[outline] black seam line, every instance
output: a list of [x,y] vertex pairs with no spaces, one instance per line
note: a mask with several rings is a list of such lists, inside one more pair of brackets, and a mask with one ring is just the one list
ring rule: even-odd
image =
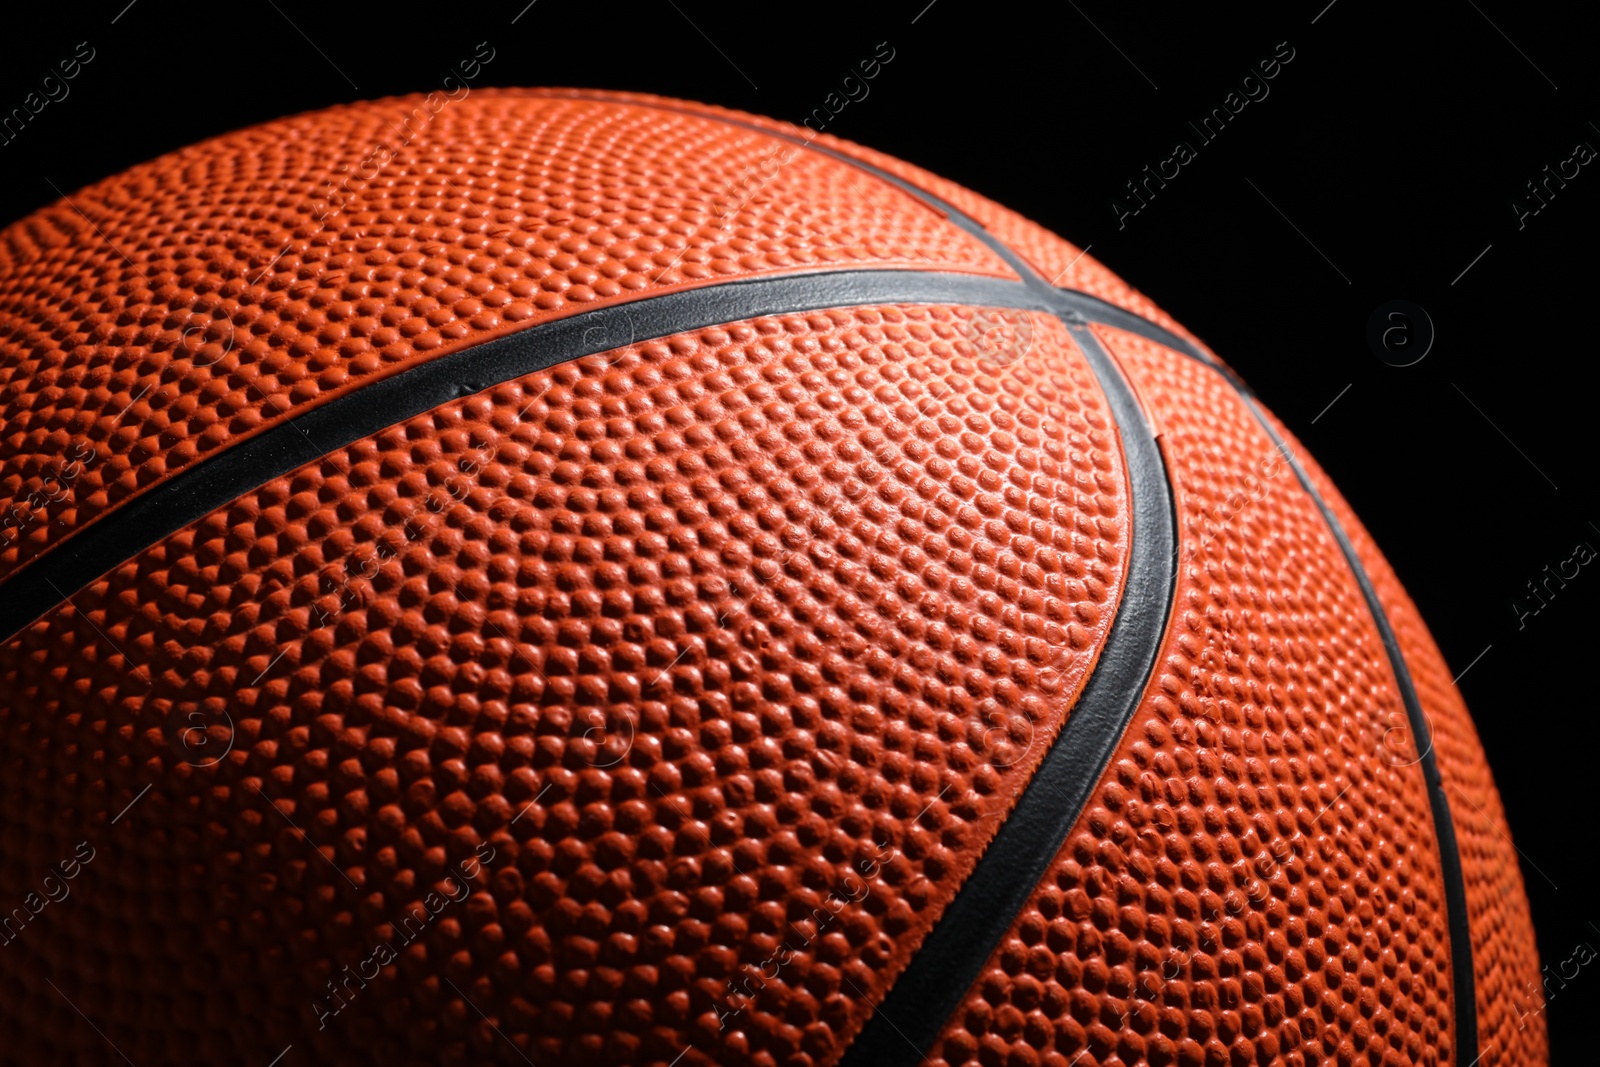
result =
[[1066,326],[1085,355],[1109,403],[1124,453],[1131,503],[1131,540],[1127,576],[1109,635],[1082,693],[1014,806],[939,919],[836,1066],[918,1065],[1051,865],[1137,710],[1159,654],[1176,586],[1176,505],[1165,464],[1149,423],[1123,373],[1085,324],[1091,320],[1131,331],[1227,373],[1201,349],[1155,323],[1088,294],[1053,286],[1016,252],[959,209],[907,181],[867,163],[806,140],[722,116],[710,116],[670,106],[645,105],[734,125],[799,145],[867,173],[928,206],[997,254]]
[[[1130,331],[1219,370],[1257,413],[1251,391],[1234,373],[1187,340],[1144,318],[1085,293],[1053,286],[1016,253],[971,218],[940,198],[878,167],[804,139],[726,116],[641,101],[628,103],[720,122],[798,145],[870,174],[925,204],[990,248],[1023,280],[1018,283],[976,276],[866,269],[736,281],[597,309],[470,347],[363,387],[191,467],[66,540],[0,584],[0,641],[8,638],[66,597],[160,539],[270,480],[351,442],[455,399],[551,366],[644,340],[765,315],[889,303],[951,303],[1051,311],[1064,321],[1085,352],[1118,419],[1134,504],[1135,528],[1128,581],[1107,644],[1079,703],[1045,760],[1071,745],[1061,744],[1096,684],[1130,605],[1141,548],[1139,502],[1152,491],[1147,469],[1136,483],[1134,455],[1148,445],[1167,506],[1144,521],[1167,529],[1169,565],[1175,565],[1176,521],[1166,470],[1138,404],[1115,364],[1089,331],[1076,328],[1086,320]],[[1476,1046],[1469,934],[1455,833],[1430,745],[1423,761],[1445,870],[1458,1024],[1458,1057]],[[727,292],[819,280],[833,281],[839,291],[825,303],[751,310],[748,306],[718,310],[714,318],[681,322],[655,333],[639,332],[633,312],[652,313],[702,297],[707,305],[725,305]],[[1425,719],[1387,619],[1342,530],[1291,455],[1290,464],[1320,509],[1350,562],[1384,638],[1416,737],[1427,736]],[[1158,640],[1118,724],[1107,719],[1092,744],[1103,744],[1108,758],[1135,710],[1159,648]],[[1168,595],[1146,617],[1160,616],[1159,639],[1169,610],[1176,569],[1168,572]],[[1027,898],[1024,894],[973,968],[974,976]],[[883,1013],[880,1007],[839,1066],[847,1067]],[[1053,859],[1087,796],[1086,786],[1058,840],[1048,854]],[[914,278],[912,284],[875,296],[878,281]],[[608,344],[618,316],[629,324],[630,339]],[[618,103],[615,98],[576,94],[552,98]],[[945,291],[921,298],[911,292],[919,282]],[[131,525],[146,537],[131,545],[120,528]],[[931,1044],[948,1015],[946,1011],[923,1044]],[[329,438],[356,426],[370,427],[337,440]],[[1037,771],[1016,810],[1040,781]],[[1144,432],[1130,439],[1124,428],[1132,424]],[[506,376],[479,383],[486,370]],[[423,397],[411,409],[395,415],[413,397]],[[582,347],[599,330],[599,346]],[[532,341],[547,343],[541,352],[529,351]],[[970,985],[970,980],[958,989],[951,1008]],[[1104,759],[1087,783],[1099,780]]]
[[1450,934],[1456,1046],[1452,1062],[1471,1064],[1478,1060],[1478,1039],[1470,926],[1458,843],[1452,813],[1434,752],[1431,731],[1402,650],[1372,582],[1342,524],[1315,487],[1298,458],[1294,455],[1253,397],[1241,394],[1252,414],[1288,462],[1303,490],[1314,502],[1344,556],[1377,627],[1405,707],[1413,738],[1419,749],[1440,856],[1445,891],[1447,919]]
[[1125,376],[1085,323],[1091,321],[1122,328],[1230,374],[1197,346],[1147,319],[1085,293],[1053,286],[1016,252],[972,218],[935,195],[866,162],[798,138],[732,120],[734,124],[798,144],[868,173],[927,205],[995,252],[1065,325],[1085,355],[1109,403],[1122,446],[1131,500],[1131,540],[1126,581],[1106,643],[1067,721],[957,893],[839,1061],[836,1067],[917,1067],[1056,858],[1138,708],[1159,654],[1176,589],[1177,519],[1169,474],[1149,423]]
[[[1221,370],[1221,365],[1193,343],[1150,320],[1084,292],[1052,285],[1027,261],[971,217],[939,197],[902,178],[865,161],[809,140],[732,117],[664,103],[629,100],[595,94],[540,96],[550,100],[576,100],[641,107],[730,125],[802,147],[864,172],[896,188],[946,217],[948,221],[984,244],[1018,275],[1024,284],[1050,301],[1052,307],[1076,312],[1093,321],[1134,332]],[[1230,374],[1236,385],[1243,385]]]
[[1068,320],[1068,328],[1099,380],[1118,425],[1131,495],[1132,538],[1126,581],[1111,629],[1085,688],[1011,811],[948,906],[838,1063],[838,1067],[912,1067],[920,1063],[1051,866],[1100,780],[1145,691],[1167,627],[1176,581],[1176,516],[1161,452],[1128,382],[1088,328]]
[[871,175],[928,206],[997,254],[1067,327],[1090,364],[1109,403],[1123,448],[1132,505],[1131,540],[1127,576],[1110,633],[1081,695],[1014,806],[939,919],[838,1062],[837,1067],[915,1066],[921,1061],[1052,864],[1139,705],[1158,656],[1176,585],[1176,513],[1168,473],[1148,421],[1121,370],[1085,324],[1092,321],[1126,329],[1220,370],[1227,371],[1189,341],[1146,319],[1085,293],[1053,286],[1016,252],[959,209],[907,181],[863,161],[806,140],[737,120],[665,106],[659,109],[719,121],[800,145]]
[[[263,433],[191,468],[86,527],[69,532],[17,572],[0,580],[0,640],[6,640],[49,608],[154,541],[120,553],[111,535],[102,531],[128,522],[128,516],[139,516],[143,528],[170,534],[205,513],[182,512],[184,521],[169,522],[170,515],[159,504],[169,494],[178,504],[199,496],[216,499],[205,490],[229,471],[229,462],[214,471],[208,467],[235,453],[269,462],[263,482],[249,483],[238,468],[241,459],[231,461],[234,482],[242,493],[350,441],[318,442],[311,434],[322,427],[324,417],[316,416],[358,395],[369,398],[381,395],[372,391],[390,379],[382,379],[305,415],[288,419],[277,428],[295,427],[300,443],[284,435],[267,444],[255,444],[277,431]],[[811,142],[736,119],[660,104],[636,102],[638,106],[727,124],[798,145],[852,167],[902,190],[990,248],[1017,274],[1021,282],[933,271],[913,271],[872,268],[811,272],[806,277],[861,277],[867,274],[901,277],[954,277],[1033,292],[1034,300],[1025,300],[1012,293],[976,299],[968,289],[949,297],[923,300],[910,293],[874,301],[866,286],[858,300],[845,293],[829,303],[753,311],[741,317],[887,302],[968,303],[1033,310],[1062,310],[1129,330],[1211,364],[1209,358],[1184,339],[1150,321],[1090,295],[1050,286],[1019,256],[959,210],[906,181],[862,161]],[[599,330],[602,340],[609,336],[610,322],[603,317],[608,309],[599,309],[530,329],[547,338],[563,322],[583,321],[586,335]],[[523,373],[621,345],[619,343],[551,357],[550,362]],[[764,278],[735,280],[694,290],[706,292],[775,280]],[[545,98],[617,103],[611,98],[594,94]],[[669,294],[659,297],[646,297],[612,307],[635,308],[674,296]],[[292,452],[299,460],[286,468],[271,467],[270,460]],[[702,328],[719,323],[700,322],[681,329]],[[440,404],[465,393],[446,395]],[[51,600],[44,587],[59,594]],[[87,573],[97,563],[101,570]],[[454,359],[450,355],[434,362]],[[385,427],[375,425],[371,433]],[[215,507],[229,501],[217,500]],[[48,561],[62,557],[55,565]]]
[[[1086,295],[1038,292],[1018,282],[975,275],[860,268],[740,280],[616,304],[560,319],[470,347],[369,384],[199,462],[108,515],[70,533],[0,583],[0,641],[9,638],[56,603],[154,542],[241,494],[370,433],[407,418],[458,397],[563,362],[649,339],[759,316],[888,303],[962,304],[1075,314],[1141,333],[1153,342],[1170,345],[1183,339]],[[403,381],[421,405],[409,405],[393,395]],[[154,534],[148,541],[127,542],[129,528]],[[338,427],[348,422],[366,429],[347,438]],[[224,486],[235,489],[233,496],[221,496]],[[537,341],[539,351],[523,350]]]
[[[943,1010],[916,1012],[921,1047],[930,1044],[1056,856],[1139,704],[1164,633],[1175,581],[1175,508],[1161,454],[1132,389],[1084,323],[1092,320],[1125,329],[1210,364],[1211,360],[1186,340],[1148,320],[1087,294],[1051,286],[1017,254],[956,207],[877,167],[803,140],[720,116],[698,116],[742,127],[816,151],[900,189],[992,249],[1022,282],[920,271],[867,269],[732,282],[603,308],[485,342],[382,379],[275,427],[181,473],[79,533],[4,583],[10,595],[0,607],[0,639],[7,638],[62,599],[145,547],[261,485],[330,451],[452,400],[562,362],[643,340],[770,314],[887,303],[948,303],[1047,311],[1060,317],[1084,352],[1112,410],[1128,471],[1132,524],[1128,574],[1108,639],[1077,704],[1008,818],[941,920],[847,1054],[847,1061],[878,1063],[872,1052],[895,1005],[935,995]],[[627,339],[612,335],[618,317],[629,323]],[[899,1033],[891,1054],[903,1057],[909,1046]],[[139,530],[141,544],[131,544],[126,531]],[[649,316],[650,326],[640,330],[635,315]],[[765,303],[745,297],[784,295]],[[953,968],[967,977],[952,983]],[[1021,879],[1019,864],[1034,872]]]
[[[1441,858],[1452,952],[1452,982],[1454,994],[1457,1040],[1457,1063],[1464,1057],[1477,1058],[1474,979],[1471,957],[1470,933],[1459,853],[1449,805],[1433,753],[1431,738],[1408,668],[1381,603],[1342,526],[1313,487],[1298,460],[1290,454],[1289,461],[1301,485],[1316,504],[1351,567],[1379,630],[1402,694],[1416,743],[1428,745],[1422,760]],[[1251,389],[1231,370],[1188,341],[1140,316],[1078,291],[1051,286],[1028,262],[973,219],[946,202],[906,181],[860,160],[804,140],[733,120],[734,124],[798,143],[876,176],[940,211],[953,223],[995,251],[1029,287],[1045,296],[1069,328],[1078,316],[1133,332],[1199,361],[1219,372],[1241,397],[1281,451],[1285,445],[1262,413]],[[1087,354],[1092,347],[1102,358],[1091,357],[1106,393],[1109,379],[1100,366],[1110,369],[1111,360],[1100,350],[1097,340],[1092,346],[1083,344],[1090,331],[1072,330]],[[839,1067],[862,1062],[847,1055]],[[959,996],[952,1001],[951,1010],[959,1003]],[[1129,720],[1137,704],[1127,710]],[[1060,739],[1051,751],[1063,746]],[[919,1047],[927,1048],[931,1038]],[[941,1029],[947,1012],[940,1019]]]
[[[809,141],[734,118],[672,106],[634,101],[630,103],[737,126],[799,145],[866,172],[898,188],[944,215],[948,220],[990,248],[1034,291],[1041,295],[1070,328],[1081,317],[1141,335],[1217,370],[1244,400],[1280,450],[1284,444],[1263,416],[1251,390],[1231,369],[1219,363],[1197,346],[1140,316],[1079,291],[1055,287],[1045,280],[1027,261],[966,214],[935,195],[866,162]],[[1477,1040],[1470,939],[1460,861],[1449,807],[1430,742],[1423,761],[1446,886],[1447,911],[1452,943],[1452,979],[1456,1005],[1457,1063],[1464,1056],[1476,1057]],[[1376,622],[1404,698],[1414,737],[1419,745],[1430,735],[1410,675],[1381,604],[1343,529],[1309,481],[1302,467],[1292,455],[1288,458],[1302,486],[1317,505],[1351,567]],[[934,936],[949,925],[949,909],[846,1054],[837,1067],[881,1062],[876,1056],[887,1056],[892,1048],[900,1056],[912,1043],[902,1033],[898,1047],[877,1036],[885,1028],[873,1026],[886,1007],[897,1007],[895,991],[904,985]],[[1104,371],[1114,369],[1094,338],[1092,346],[1084,343],[1090,332],[1072,330],[1087,354],[1091,347],[1101,358],[1089,357],[1109,398],[1111,380]],[[993,842],[967,881],[971,882],[983,868],[995,846]],[[918,1045],[917,1059],[938,1033],[937,1029]],[[874,1058],[856,1054],[856,1049],[871,1043]],[[916,1023],[904,1018],[901,1024],[926,1029],[919,1011]],[[1050,754],[1063,747],[1062,740],[1068,740],[1065,726]],[[592,96],[579,98],[615,103],[613,98]],[[951,1000],[951,1011],[959,1003],[959,996],[939,998]],[[940,1030],[949,1014],[948,1009],[937,1020]],[[1119,738],[1127,723],[1125,718],[1112,740]],[[1112,634],[1126,611],[1120,607]],[[1129,720],[1137,706],[1137,701],[1126,710]],[[1143,414],[1134,403],[1134,412],[1143,423]],[[1018,816],[1015,810],[1001,832]],[[959,990],[962,995],[971,983],[970,979]],[[929,991],[930,997],[942,991],[936,988]],[[1167,472],[1160,466],[1164,486]],[[1042,763],[1034,782],[1045,769]],[[1176,545],[1175,525],[1171,547]],[[1134,579],[1130,562],[1130,587]],[[1080,711],[1075,709],[1068,726]],[[1079,707],[1089,694],[1087,687]],[[912,1004],[910,1008],[922,1008],[924,1004]],[[990,944],[984,958],[994,949]],[[1130,486],[1137,497],[1139,488]],[[1133,476],[1130,459],[1130,484]],[[1026,897],[1016,907],[1020,909]]]
[[[1379,630],[1400,689],[1416,743],[1428,746],[1422,758],[1445,884],[1447,916],[1451,940],[1452,974],[1457,1038],[1456,1063],[1477,1059],[1475,980],[1471,959],[1470,930],[1459,851],[1449,804],[1433,752],[1430,732],[1405,661],[1382,605],[1343,528],[1316,491],[1296,457],[1287,456],[1299,482],[1317,506],[1351,567]],[[1216,370],[1234,388],[1281,451],[1285,444],[1264,417],[1251,389],[1236,373],[1188,341],[1141,317],[1087,294],[1050,285],[1027,261],[974,220],[940,198],[870,164],[804,140],[735,120],[721,120],[797,143],[870,173],[941,212],[953,223],[995,251],[1030,288],[1044,296],[1069,328],[1080,316],[1144,336]],[[847,1054],[838,1067],[863,1061]],[[1106,374],[1100,374],[1102,388],[1110,395]],[[1137,705],[1128,708],[1129,720]]]
[[765,316],[895,304],[971,305],[1045,311],[1044,300],[1018,282],[981,276],[878,269],[856,269],[745,279],[618,303],[527,328],[441,356],[383,378],[294,417],[195,464],[64,539],[0,583],[0,640],[7,639],[75,592],[158,541],[262,485],[342,447],[453,400],[556,365],[644,341]]

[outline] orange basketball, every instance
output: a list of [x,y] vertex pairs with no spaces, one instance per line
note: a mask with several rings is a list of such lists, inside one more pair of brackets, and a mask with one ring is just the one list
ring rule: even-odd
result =
[[1514,849],[1471,719],[1420,617],[1371,539],[1308,455],[1208,348],[1079,249],[974,193],[863,147],[749,115],[660,98],[576,91],[465,91],[336,107],[217,138],[100,181],[4,229],[0,261],[0,1060],[16,1064],[960,1065],[1478,1064],[1545,1064],[1539,964]]

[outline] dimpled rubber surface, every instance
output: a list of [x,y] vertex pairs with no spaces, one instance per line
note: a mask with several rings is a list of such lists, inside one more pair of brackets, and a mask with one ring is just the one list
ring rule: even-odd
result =
[[1151,300],[1089,254],[1027,218],[949,180],[898,159],[828,135],[817,138],[820,143],[866,162],[929,192],[973,218],[1028,262],[1046,280],[1057,286],[1086,293],[1146,319],[1206,350],[1204,344]]
[[1081,249],[1027,218],[971,190],[907,162],[828,133],[740,111],[646,94],[604,93],[581,89],[573,90],[537,90],[541,95],[551,93],[646,103],[713,116],[724,116],[807,140],[880,169],[936,197],[974,219],[1027,262],[1051,284],[1084,292],[1145,318],[1205,349],[1203,344],[1151,300]]
[[1545,1063],[1548,1056],[1542,973],[1525,888],[1503,808],[1473,723],[1450,670],[1415,606],[1368,533],[1327,476],[1302,452],[1309,473],[1349,534],[1385,608],[1404,653],[1431,730],[1433,749],[1450,804],[1463,865],[1476,983],[1479,1040],[1483,1067]]
[[1178,590],[1169,634],[1150,685],[1108,769],[1045,880],[992,957],[930,1057],[935,1064],[1079,1065],[1342,1064],[1452,1064],[1449,933],[1425,786],[1381,640],[1346,561],[1312,501],[1226,380],[1198,362],[1121,331],[1097,328],[1148,406],[1172,472],[1179,520]]
[[[1099,653],[1121,588],[1128,541],[1126,476],[1105,399],[1061,324],[1040,316],[1027,355],[1001,368],[973,358],[970,308],[880,307],[759,319],[584,358],[440,407],[271,482],[131,559],[0,647],[0,900],[17,900],[82,840],[96,849],[65,902],[53,904],[0,952],[0,1058],[9,1063],[103,1062],[109,1050],[69,1002],[136,1064],[266,1062],[292,1041],[299,1063],[824,1064],[836,1058],[973,863],[1059,727]],[[387,942],[400,958],[348,992],[320,1029],[316,1005]],[[395,925],[460,887],[407,945]]]
[[[266,484],[73,591],[0,651],[0,1064],[241,1062],[832,1065],[964,881],[1066,717],[1101,651],[1126,574],[1128,486],[1107,403],[1056,319],[1029,318],[1030,354],[1009,367],[974,357],[975,309],[880,307],[753,320],[578,361],[448,404]],[[924,269],[1014,279],[1000,257],[912,196],[850,165],[724,120],[804,139],[806,129],[701,104],[576,90],[479,90],[433,114],[416,97],[334,108],[225,136],[111,178],[0,231],[0,581],[164,479],[282,419],[419,362],[608,302],[774,274],[844,268]],[[1449,947],[1432,819],[1387,658],[1332,536],[1236,397],[1213,371],[1125,334],[1104,331],[1162,438],[1180,517],[1179,597],[1154,684],[1066,847],[934,1050],[943,1062],[1016,1065],[1453,1063]],[[1461,698],[1403,590],[1343,503],[1306,460],[1364,559],[1414,673],[1462,846],[1484,1067],[1539,1067],[1547,1061],[1532,929],[1501,807]],[[823,134],[816,144],[886,171],[974,216],[1044,275],[1191,337],[1101,264],[1016,214],[913,166]]]
[[[161,479],[289,415],[410,364],[518,328],[611,301],[764,274],[845,267],[914,267],[1015,277],[993,252],[897,188],[817,152],[802,152],[768,175],[767,164],[786,155],[787,143],[715,119],[640,107],[479,90],[435,109],[418,96],[355,104],[268,123],[175,152],[84,189],[0,231],[0,577]],[[738,179],[762,174],[758,188]]]

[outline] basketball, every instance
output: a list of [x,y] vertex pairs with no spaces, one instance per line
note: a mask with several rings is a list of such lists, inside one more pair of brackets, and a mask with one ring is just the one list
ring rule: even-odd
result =
[[1546,1064],[1542,977],[1515,848],[1471,717],[1417,609],[1335,486],[1219,355],[1081,249],[962,186],[811,128],[660,96],[458,88],[307,113],[205,141],[71,193],[3,230],[0,246],[0,1060],[13,1064],[485,1064],[788,1067]]

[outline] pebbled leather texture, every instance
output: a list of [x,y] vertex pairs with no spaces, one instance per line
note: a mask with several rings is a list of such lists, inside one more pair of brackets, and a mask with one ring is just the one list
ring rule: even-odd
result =
[[1173,471],[1179,525],[1177,601],[1158,671],[1107,772],[1046,877],[941,1037],[933,1063],[1046,1063],[1085,1052],[1082,1062],[1144,1064],[1387,1062],[1453,1064],[1448,930],[1425,785],[1397,689],[1358,587],[1324,521],[1250,411],[1220,373],[1129,333],[1103,327],[1100,332],[1149,405]]
[[[6,891],[87,840],[95,850],[58,922],[23,929],[1,956],[0,1055],[31,1063],[67,1062],[100,1048],[47,977],[136,1062],[219,1062],[295,1042],[322,1063],[517,1060],[480,1011],[534,1062],[638,1064],[824,1060],[847,1042],[961,883],[1058,730],[1103,646],[1126,570],[1128,491],[1106,403],[1062,325],[1041,315],[1025,358],[988,370],[966,338],[971,308],[856,308],[750,320],[580,359],[440,406],[267,483],[127,561],[0,647]],[[376,967],[386,945],[398,960],[369,985],[340,986],[344,968]],[[427,914],[430,889],[448,902],[406,943],[406,915]]]
[[1463,861],[1476,986],[1479,1039],[1486,1063],[1543,1063],[1547,1043],[1543,973],[1527,919],[1528,905],[1516,849],[1506,828],[1504,811],[1472,720],[1449,669],[1415,607],[1365,528],[1325,474],[1308,458],[1306,464],[1321,496],[1333,506],[1372,579],[1406,657],[1428,721],[1431,743],[1451,807]]
[[777,272],[869,266],[947,270],[1014,278],[992,251],[901,191],[821,154],[708,118],[622,104],[606,106],[517,93],[478,91],[433,111],[420,96],[355,104],[256,126],[173,153],[82,190],[0,231],[0,578],[90,522],[197,460],[362,384],[447,351],[607,302]]
[[798,138],[864,162],[937,197],[973,219],[1020,256],[1050,284],[1094,296],[1203,347],[1202,343],[1148,298],[1081,249],[1013,211],[973,191],[905,161],[838,137],[741,111],[640,93],[602,93],[586,89],[530,91],[539,94],[649,104],[677,110],[728,118]]
[[[364,1065],[495,1063],[824,1067],[892,1062],[1056,1067],[1473,1063],[1455,1045],[1449,911],[1419,750],[1373,616],[1332,529],[1210,350],[1081,250],[971,191],[860,146],[764,118],[660,97],[575,90],[477,90],[432,112],[420,97],[346,105],[226,135],[111,177],[0,231],[0,1064],[273,1062]],[[1465,707],[1398,580],[1308,456],[1297,456],[1366,570],[1412,675],[1461,844],[1482,1067],[1546,1064],[1532,926],[1503,812]]]

